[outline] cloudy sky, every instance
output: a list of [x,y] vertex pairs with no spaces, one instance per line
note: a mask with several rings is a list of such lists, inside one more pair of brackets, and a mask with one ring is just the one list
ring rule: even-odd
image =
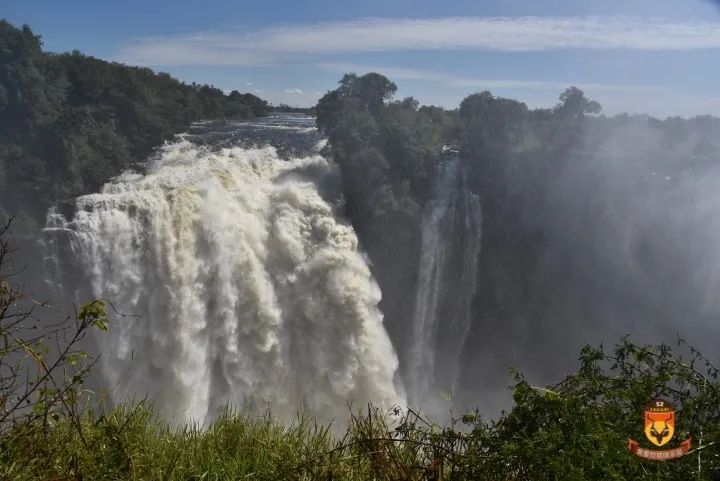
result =
[[46,49],[54,51],[80,50],[90,55],[166,71],[188,82],[209,83],[226,90],[250,91],[274,103],[310,106],[326,91],[333,88],[343,73],[375,71],[385,74],[399,85],[398,97],[413,95],[422,103],[455,107],[466,94],[483,90],[518,99],[533,107],[554,105],[560,91],[573,84],[601,103],[609,114],[627,111],[661,116],[712,113],[720,116],[720,1],[716,0],[368,0],[348,2],[343,0],[229,1],[140,0],[102,1],[4,0],[0,15],[15,24],[28,23],[44,40]]

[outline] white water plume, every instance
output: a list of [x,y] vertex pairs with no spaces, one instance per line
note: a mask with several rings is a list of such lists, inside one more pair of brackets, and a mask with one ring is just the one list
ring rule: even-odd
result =
[[169,417],[206,422],[229,404],[259,411],[268,408],[279,417],[291,417],[301,408],[324,419],[346,417],[348,401],[359,407],[368,401],[386,409],[405,400],[395,377],[398,363],[377,307],[381,296],[351,227],[338,221],[310,177],[333,170],[320,155],[282,160],[273,147],[246,149],[236,147],[213,151],[184,140],[164,147],[159,160],[150,165],[146,174],[125,173],[103,187],[100,193],[77,198],[75,215],[69,220],[52,210],[44,235],[52,280],[67,293],[78,284],[74,272],[83,272],[89,285],[89,293],[78,287],[72,297],[85,295],[112,300],[123,311],[141,316],[114,318],[109,332],[97,335],[102,374],[120,402],[126,394],[151,397]]

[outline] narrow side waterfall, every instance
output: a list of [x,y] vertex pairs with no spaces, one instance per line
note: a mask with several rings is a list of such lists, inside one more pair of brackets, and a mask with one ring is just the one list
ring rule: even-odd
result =
[[408,396],[412,406],[430,401],[430,411],[439,392],[451,394],[455,391],[459,372],[459,362],[464,341],[471,323],[470,306],[476,290],[478,257],[481,245],[481,208],[479,198],[465,188],[460,159],[452,156],[440,165],[433,199],[426,208],[422,221],[421,253],[409,363]]
[[[396,376],[398,362],[379,311],[380,291],[372,277],[352,227],[340,222],[319,192],[316,181],[334,170],[319,154],[282,160],[274,147],[210,149],[184,140],[165,146],[145,174],[125,173],[103,187],[100,193],[78,197],[72,219],[51,210],[44,233],[47,267],[54,282],[71,299],[105,298],[111,300],[120,311],[140,317],[115,317],[108,332],[97,335],[103,376],[117,401],[148,395],[166,415],[205,423],[228,404],[262,411],[269,407],[279,417],[292,417],[302,408],[325,419],[346,417],[348,401],[359,407],[368,401],[386,409],[406,401]],[[80,284],[77,273],[85,273],[87,288]]]

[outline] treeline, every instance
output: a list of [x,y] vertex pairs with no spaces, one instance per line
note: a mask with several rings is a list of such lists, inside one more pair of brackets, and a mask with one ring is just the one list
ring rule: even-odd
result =
[[311,115],[314,115],[315,111],[315,107],[292,107],[283,103],[276,105],[271,105],[269,109],[273,112],[286,113],[299,113]]
[[0,217],[14,215],[31,222],[41,220],[50,204],[96,190],[102,183],[134,162],[144,160],[151,150],[195,121],[204,118],[245,118],[267,115],[268,103],[253,95],[234,91],[227,95],[213,86],[182,83],[165,73],[156,73],[148,68],[132,67],[87,56],[78,52],[55,54],[43,52],[41,40],[28,26],[17,28],[6,21],[0,21]]

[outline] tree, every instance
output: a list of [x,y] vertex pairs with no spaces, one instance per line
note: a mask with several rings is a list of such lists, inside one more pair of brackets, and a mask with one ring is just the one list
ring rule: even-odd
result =
[[496,97],[487,90],[480,93],[468,96],[461,102],[459,110],[460,117],[466,121],[466,139],[476,144],[501,144],[507,142],[511,134],[520,127],[527,116],[528,110],[525,104],[514,100]]
[[354,74],[345,74],[341,81],[338,91],[341,97],[354,97],[360,99],[369,110],[374,113],[378,112],[387,100],[391,99],[397,90],[397,86],[383,75],[372,72],[359,77]]
[[34,306],[46,307],[46,303],[40,303],[28,297],[11,282],[15,272],[12,267],[11,257],[12,249],[4,237],[8,232],[11,220],[0,229],[0,440],[7,436],[18,435],[27,435],[29,431],[47,431],[51,424],[63,417],[68,418],[77,429],[81,430],[77,400],[80,387],[96,360],[79,348],[84,337],[95,327],[105,331],[109,325],[104,301],[94,301],[84,305],[74,317],[66,317],[58,322],[46,324],[35,316]]
[[555,107],[555,111],[563,120],[580,120],[587,114],[597,114],[601,112],[602,108],[598,102],[586,98],[583,91],[576,87],[572,86],[565,90],[559,97],[560,103]]

